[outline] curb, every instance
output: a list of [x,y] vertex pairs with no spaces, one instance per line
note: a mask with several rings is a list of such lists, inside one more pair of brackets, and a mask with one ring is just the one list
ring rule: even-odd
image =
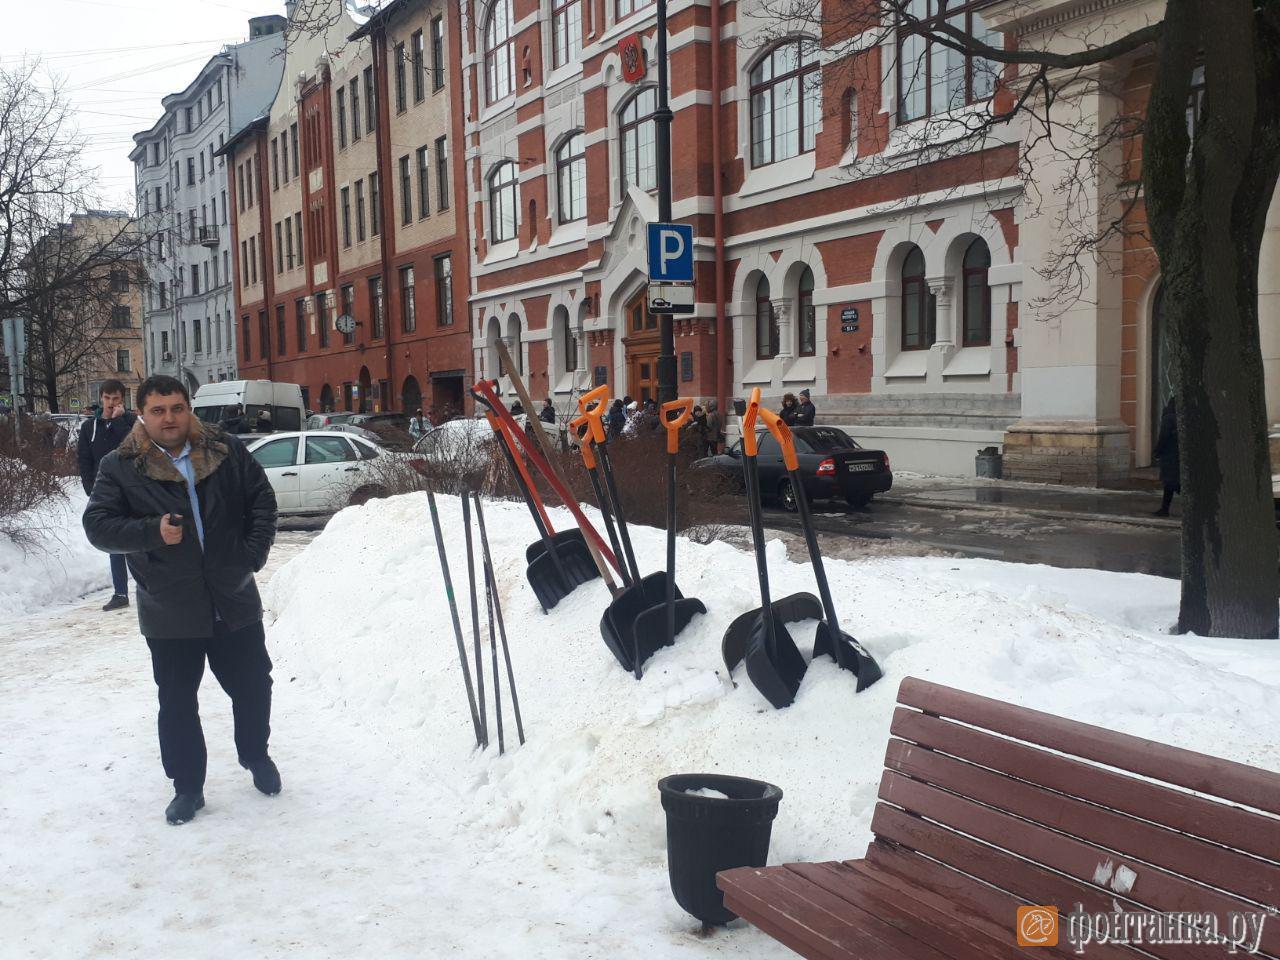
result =
[[961,510],[976,510],[986,512],[1007,511],[1044,519],[1067,520],[1117,524],[1162,529],[1181,530],[1181,523],[1179,519],[1090,513],[1073,511],[1018,507],[1005,504],[993,504],[961,502],[920,497],[897,497],[878,494],[876,499],[882,502],[908,506],[917,506],[932,509]]

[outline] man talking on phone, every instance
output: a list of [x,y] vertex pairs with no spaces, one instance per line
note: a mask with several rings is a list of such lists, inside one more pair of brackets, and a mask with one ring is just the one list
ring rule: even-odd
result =
[[261,603],[253,575],[265,566],[276,532],[277,502],[264,472],[238,439],[192,415],[188,390],[174,377],[152,376],[137,389],[138,423],[118,447],[101,460],[83,523],[90,543],[102,551],[124,554],[135,583],[140,629],[149,646],[159,699],[158,728],[162,765],[176,792],[165,813],[169,824],[186,823],[203,807],[207,755],[196,699],[206,662],[232,702],[236,747],[240,764],[251,772],[255,788],[269,796],[281,792],[280,774],[268,754],[272,665],[265,646]]

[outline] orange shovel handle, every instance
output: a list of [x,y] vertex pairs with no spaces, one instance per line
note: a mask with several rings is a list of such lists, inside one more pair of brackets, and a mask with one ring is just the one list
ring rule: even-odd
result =
[[[661,407],[661,419],[667,431],[667,450],[669,454],[677,454],[679,447],[679,431],[690,419],[694,402],[692,398],[678,399],[664,403]],[[678,415],[673,419],[669,419],[668,414],[679,410]]]
[[755,429],[757,419],[760,409],[761,391],[758,387],[752,389],[742,420],[743,445],[744,455],[756,457],[758,450]]
[[589,414],[583,414],[570,422],[569,426],[579,438],[579,447],[585,467],[590,471],[596,469],[596,462],[591,448],[592,441],[589,435],[591,419]]
[[769,430],[778,441],[782,449],[785,466],[790,471],[797,470],[799,466],[795,448],[794,437],[790,427],[775,413],[762,407],[759,412]]
[[[578,404],[580,410],[587,419],[593,441],[597,443],[604,443],[606,439],[603,423],[603,417],[608,407],[609,391],[607,385],[601,385],[579,397]],[[587,409],[593,401],[597,402],[594,409]]]

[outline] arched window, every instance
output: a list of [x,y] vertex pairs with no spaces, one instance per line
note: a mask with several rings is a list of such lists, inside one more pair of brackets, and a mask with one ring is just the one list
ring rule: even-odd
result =
[[901,350],[927,349],[935,342],[936,300],[925,282],[925,261],[920,248],[913,246],[903,263],[901,278]]
[[656,91],[651,87],[639,91],[626,105],[620,113],[621,166],[623,175],[623,190],[631,184],[649,192],[656,188],[655,124],[653,114],[656,108]]
[[567,373],[574,373],[577,368],[577,343],[571,327],[568,311],[561,306],[556,313],[555,337],[559,343],[562,360],[562,372]]
[[555,158],[557,175],[558,209],[559,221],[563,224],[581,219],[586,216],[585,203],[586,171],[584,136],[581,130],[566,138],[556,151]]
[[813,301],[814,279],[811,269],[806,267],[799,280],[797,298],[798,356],[814,356],[816,352],[816,313]]
[[991,300],[988,273],[991,261],[988,245],[983,239],[977,238],[968,246],[963,261],[963,295],[962,346],[989,346],[991,338]]
[[770,295],[770,285],[767,277],[761,276],[756,286],[756,337],[757,359],[769,359],[775,357],[779,351],[779,328]]
[[492,104],[510,96],[514,90],[514,47],[512,10],[511,0],[493,0],[484,28],[484,50],[487,103]]
[[518,189],[516,164],[512,162],[504,162],[490,175],[489,186],[490,214],[490,238],[492,243],[500,243],[515,239],[517,224],[517,193]]
[[553,67],[557,68],[576,61],[581,54],[582,44],[582,0],[552,0]]
[[766,165],[814,150],[816,133],[821,119],[821,75],[818,62],[818,47],[812,40],[800,39],[782,43],[761,59],[750,72],[752,151],[752,166]]

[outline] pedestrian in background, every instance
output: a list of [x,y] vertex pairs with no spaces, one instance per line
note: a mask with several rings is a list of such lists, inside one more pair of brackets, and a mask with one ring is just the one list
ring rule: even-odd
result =
[[706,408],[708,429],[708,440],[706,454],[712,456],[717,454],[725,438],[722,418],[718,410],[717,400],[708,400]]
[[[86,494],[92,493],[99,466],[108,453],[117,448],[133,429],[136,422],[136,415],[124,408],[124,385],[119,380],[111,379],[103,382],[100,388],[100,405],[96,416],[80,425],[77,447],[77,457],[80,476]],[[129,606],[127,565],[123,554],[114,553],[109,556],[113,590],[113,595],[103,607],[103,611],[112,611]]]
[[419,439],[427,433],[429,428],[428,421],[424,418],[423,409],[418,408],[414,417],[410,418],[408,429],[415,441]]
[[556,421],[556,416],[554,407],[550,398],[545,398],[543,407],[539,413],[539,418],[541,422],[554,425]]
[[707,448],[708,438],[708,421],[706,412],[701,405],[695,405],[691,412],[691,418],[685,428],[685,436],[692,440],[696,455],[702,456]]
[[1157,442],[1153,452],[1154,457],[1158,462],[1163,491],[1161,507],[1154,512],[1155,516],[1169,517],[1173,495],[1180,492],[1180,457],[1175,398],[1171,397],[1166,404],[1162,413]]
[[170,824],[186,823],[203,807],[207,757],[196,697],[206,662],[232,701],[235,743],[240,764],[251,772],[254,786],[267,796],[281,792],[280,774],[268,753],[272,665],[265,646],[261,600],[253,577],[266,563],[276,533],[277,503],[264,471],[237,438],[191,415],[189,391],[174,377],[152,376],[138,388],[138,422],[127,438],[101,461],[83,523],[90,542],[101,551],[125,554],[135,581],[140,630],[148,643],[159,700],[158,730],[163,767],[176,791],[164,814]]
[[780,412],[780,417],[788,426],[792,426],[796,425],[799,412],[799,405],[796,395],[792,393],[788,393],[784,395]]
[[795,425],[802,426],[810,426],[814,425],[816,417],[816,408],[810,398],[810,390],[806,388],[800,391],[796,421]]
[[621,435],[627,421],[627,417],[622,399],[614,398],[605,417],[609,440]]
[[230,415],[219,422],[219,426],[226,432],[233,434],[242,434],[250,432],[249,425],[246,420],[243,408],[240,404],[234,404],[230,411]]
[[257,414],[254,425],[254,432],[268,434],[273,432],[272,418],[270,410],[264,406]]

